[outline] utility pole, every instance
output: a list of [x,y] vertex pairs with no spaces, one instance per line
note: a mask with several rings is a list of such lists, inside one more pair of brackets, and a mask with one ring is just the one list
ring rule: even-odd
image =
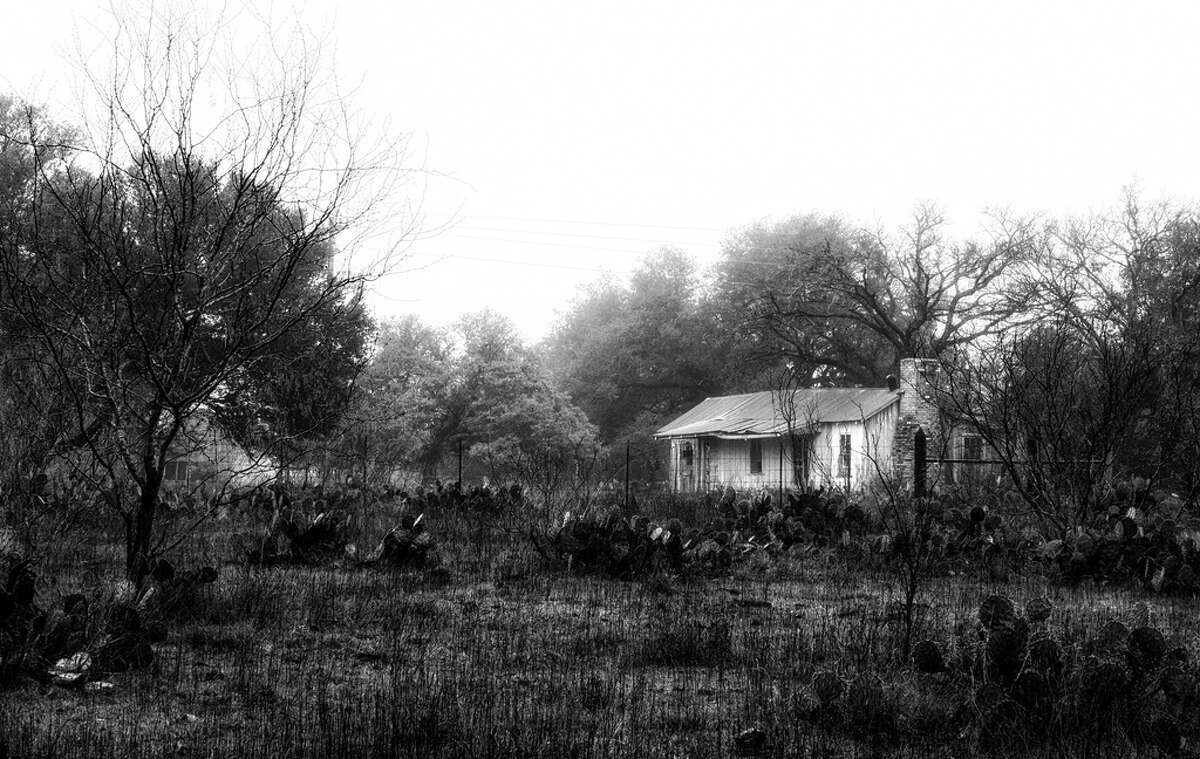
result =
[[924,431],[918,426],[913,439],[913,459],[914,463],[913,482],[913,496],[921,498],[926,496],[927,456],[927,439]]
[[626,444],[625,460],[624,504],[628,512],[630,501],[630,461],[631,457],[630,448],[630,443],[628,440]]

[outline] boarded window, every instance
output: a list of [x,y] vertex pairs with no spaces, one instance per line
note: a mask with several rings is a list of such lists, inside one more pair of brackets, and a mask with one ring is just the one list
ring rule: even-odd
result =
[[763,458],[762,441],[759,439],[753,439],[749,441],[750,443],[750,473],[762,473],[763,467]]
[[167,481],[183,481],[188,479],[188,461],[172,461],[165,463],[163,471],[163,479]]
[[840,436],[839,446],[838,477],[849,477],[851,464],[851,435],[844,434]]
[[978,435],[965,435],[962,440],[962,459],[970,461],[982,461],[982,438]]

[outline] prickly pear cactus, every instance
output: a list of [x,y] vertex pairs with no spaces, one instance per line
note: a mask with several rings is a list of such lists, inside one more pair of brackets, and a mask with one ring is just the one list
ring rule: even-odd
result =
[[912,655],[913,663],[918,672],[926,674],[936,674],[946,670],[947,666],[940,647],[933,640],[922,640],[913,648]]

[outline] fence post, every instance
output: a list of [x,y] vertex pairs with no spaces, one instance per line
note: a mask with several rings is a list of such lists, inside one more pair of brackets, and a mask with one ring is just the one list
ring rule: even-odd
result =
[[918,428],[914,434],[913,447],[913,493],[916,498],[924,497],[926,493],[926,485],[927,441],[924,429]]
[[630,469],[631,453],[630,442],[627,440],[625,455],[625,471],[624,494],[624,507],[628,512],[630,497]]

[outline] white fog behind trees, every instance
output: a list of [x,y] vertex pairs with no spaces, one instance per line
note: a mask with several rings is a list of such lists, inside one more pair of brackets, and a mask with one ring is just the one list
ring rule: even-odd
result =
[[[852,224],[896,230],[922,203],[936,203],[960,239],[986,231],[989,208],[1061,218],[1116,208],[1125,186],[1136,186],[1146,202],[1200,198],[1190,143],[1200,128],[1200,106],[1182,94],[1200,71],[1194,4],[1110,5],[1100,14],[1086,2],[1015,2],[981,9],[943,1],[887,6],[867,3],[722,3],[698,11],[684,2],[552,5],[526,1],[497,7],[471,2],[379,4],[347,1],[334,8],[314,3],[275,3],[270,10],[232,8],[235,19],[302,20],[320,33],[321,51],[360,110],[412,137],[415,164],[428,170],[420,206],[426,229],[446,231],[412,243],[407,265],[372,288],[371,307],[385,318],[412,313],[437,326],[448,326],[463,314],[485,307],[510,316],[527,342],[545,337],[570,293],[605,269],[627,278],[645,253],[664,244],[686,251],[706,267],[716,262],[728,234],[764,218],[783,220],[797,213],[841,214]],[[76,49],[90,62],[99,61],[105,8],[70,1],[9,8],[0,39],[7,56],[0,89],[73,111]]]

